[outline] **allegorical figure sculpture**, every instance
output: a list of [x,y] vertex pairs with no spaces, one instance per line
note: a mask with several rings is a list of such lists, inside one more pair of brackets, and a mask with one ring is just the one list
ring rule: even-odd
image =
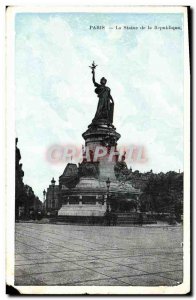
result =
[[100,84],[95,81],[95,70],[96,66],[94,62],[93,62],[92,66],[89,67],[92,69],[92,79],[95,86],[96,87],[95,92],[97,95],[99,99],[99,100],[96,113],[94,119],[93,118],[93,123],[95,123],[101,120],[106,124],[108,125],[113,123],[113,118],[114,102],[110,92],[111,91],[109,87],[106,86],[106,84],[107,80],[103,77],[101,78],[100,83]]

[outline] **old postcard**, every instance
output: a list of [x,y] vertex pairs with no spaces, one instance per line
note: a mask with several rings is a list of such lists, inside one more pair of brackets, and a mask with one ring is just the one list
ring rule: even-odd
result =
[[91,7],[7,7],[6,53],[7,57],[6,107],[7,113],[7,220],[7,285],[16,293],[31,294],[187,294],[190,290],[190,78],[189,55],[188,7]]

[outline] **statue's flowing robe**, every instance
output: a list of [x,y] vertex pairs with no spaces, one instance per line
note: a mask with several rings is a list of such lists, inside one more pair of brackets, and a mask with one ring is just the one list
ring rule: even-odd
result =
[[97,83],[97,88],[95,89],[95,93],[98,95],[99,99],[99,100],[98,104],[97,109],[94,120],[102,119],[106,119],[109,121],[113,121],[109,119],[111,118],[111,111],[113,107],[112,103],[110,103],[110,88],[102,85],[98,85]]

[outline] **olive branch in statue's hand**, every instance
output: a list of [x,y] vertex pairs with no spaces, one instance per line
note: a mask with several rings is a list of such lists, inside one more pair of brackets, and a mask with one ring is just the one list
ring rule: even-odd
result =
[[95,64],[94,60],[91,66],[89,66],[92,70],[92,74],[96,73],[95,72],[95,68],[98,66],[96,65]]

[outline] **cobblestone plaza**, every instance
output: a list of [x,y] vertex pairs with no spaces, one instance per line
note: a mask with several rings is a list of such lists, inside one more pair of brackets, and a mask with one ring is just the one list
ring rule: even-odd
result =
[[183,279],[183,259],[182,236],[182,226],[150,226],[116,227],[94,226],[64,225],[27,223],[16,223],[16,229],[15,252],[15,285],[39,285],[90,286],[172,286],[179,285]]

